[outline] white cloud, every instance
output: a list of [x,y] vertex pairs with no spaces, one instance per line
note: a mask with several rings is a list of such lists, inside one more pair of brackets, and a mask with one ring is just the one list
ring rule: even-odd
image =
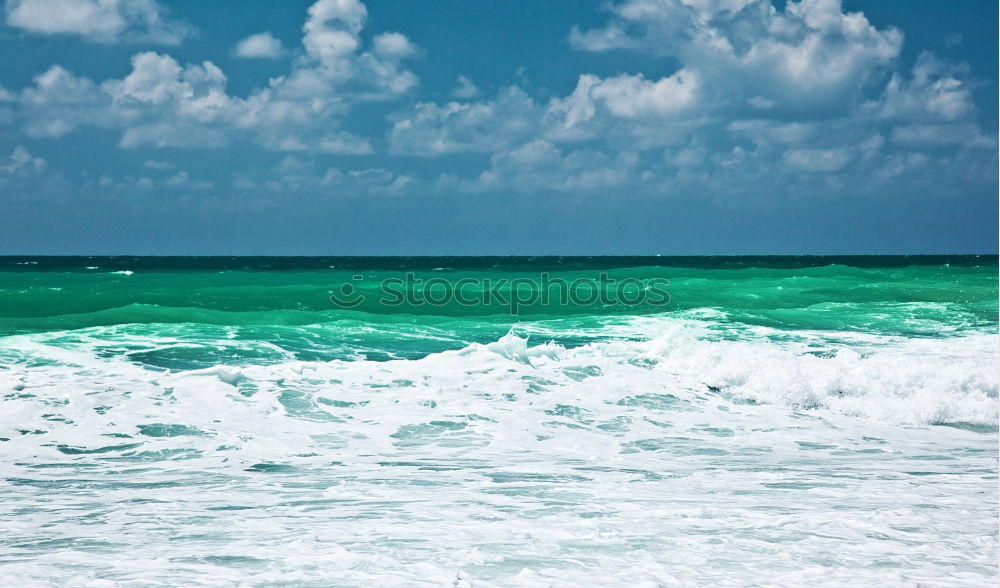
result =
[[641,74],[634,75],[622,74],[607,79],[588,74],[580,76],[574,92],[568,96],[551,100],[546,109],[544,131],[545,137],[560,141],[577,141],[603,137],[614,140],[629,137],[622,143],[631,143],[638,140],[644,150],[653,146],[677,142],[677,131],[686,132],[678,123],[691,120],[700,114],[697,77],[684,70],[655,81],[645,79]]
[[881,149],[886,141],[883,136],[879,134],[874,134],[860,143],[858,146],[863,153],[870,154]]
[[754,96],[747,99],[747,103],[752,107],[756,109],[762,110],[766,110],[770,109],[774,107],[776,103],[775,101],[761,96]]
[[159,147],[198,146],[216,146],[225,144],[227,140],[226,131],[236,123],[243,110],[243,102],[226,94],[226,77],[219,68],[210,62],[182,67],[172,57],[151,52],[136,54],[132,60],[133,71],[123,79],[105,81],[100,89],[111,98],[111,109],[116,123],[126,128],[120,143],[124,147],[150,145]]
[[169,55],[146,51],[132,56],[132,71],[123,78],[97,83],[56,66],[35,78],[35,84],[16,96],[27,132],[34,136],[59,137],[83,125],[122,129],[121,147],[218,147],[230,143],[236,136],[247,135],[266,149],[281,151],[312,150],[343,154],[365,154],[375,151],[370,142],[339,130],[340,119],[357,103],[394,99],[417,85],[417,78],[401,62],[418,51],[406,37],[398,33],[377,34],[370,50],[363,49],[360,35],[367,12],[357,0],[318,0],[309,10],[302,39],[307,52],[294,60],[287,75],[271,79],[268,85],[242,97],[228,94],[226,75],[212,62],[182,65]]
[[665,160],[669,165],[680,168],[691,168],[700,165],[705,161],[707,153],[707,149],[695,146],[687,146],[674,151],[667,151],[665,154]]
[[411,155],[430,156],[462,152],[491,152],[499,150],[528,137],[537,131],[542,112],[537,104],[519,87],[509,87],[500,91],[493,100],[473,103],[451,102],[441,105],[430,103],[420,103],[411,111],[398,116],[389,135],[389,143],[394,152]]
[[963,123],[961,124],[914,124],[895,127],[892,131],[891,138],[894,144],[914,148],[927,147],[931,148],[951,145],[955,145],[991,149],[996,149],[996,140],[987,136],[974,124]]
[[416,55],[418,51],[417,47],[409,41],[405,35],[397,32],[378,34],[373,39],[373,49],[375,53],[381,56],[398,59],[411,57]]
[[114,103],[124,109],[164,105],[170,103],[181,103],[184,109],[199,118],[207,120],[225,109],[233,101],[225,94],[226,77],[218,67],[207,61],[200,65],[189,65],[183,68],[172,57],[151,52],[135,54],[132,59],[132,70],[123,80],[109,80],[101,87],[112,99]]
[[641,75],[620,75],[605,79],[592,75],[582,75],[573,93],[566,97],[553,99],[545,106],[539,105],[521,88],[514,86],[501,89],[494,98],[475,102],[421,103],[408,112],[398,114],[389,135],[390,147],[397,153],[426,156],[463,152],[495,152],[526,140],[535,135],[556,142],[584,141],[600,137],[629,149],[645,149],[677,142],[685,138],[694,116],[698,116],[697,99],[698,81],[688,72],[682,70],[658,80],[647,80]]
[[193,28],[182,21],[170,18],[167,8],[154,0],[6,0],[7,25],[33,33],[45,35],[77,35],[90,42],[110,43],[123,40],[130,41],[176,45],[193,32]]
[[158,170],[167,171],[175,169],[175,166],[171,163],[166,161],[156,160],[146,160],[142,166],[146,168]]
[[364,155],[374,153],[374,149],[369,141],[352,134],[343,132],[332,133],[325,136],[320,139],[317,145],[318,150],[325,153],[344,155]]
[[852,159],[853,155],[849,150],[842,148],[835,149],[794,149],[787,151],[784,155],[784,165],[787,170],[801,172],[836,172],[842,170]]
[[[390,194],[440,192],[642,194],[723,198],[754,192],[775,195],[803,192],[854,194],[894,185],[926,186],[950,177],[969,182],[995,182],[995,138],[978,123],[968,69],[923,53],[909,71],[895,72],[903,38],[894,28],[877,29],[861,13],[845,13],[837,0],[793,0],[777,8],[763,0],[623,0],[614,5],[607,26],[570,33],[575,46],[590,51],[642,51],[664,60],[669,76],[630,71],[608,76],[582,74],[571,93],[553,96],[526,83],[483,96],[471,79],[460,76],[445,103],[419,102],[392,115],[385,139],[391,153],[424,157],[477,153],[459,175],[441,175],[429,164],[422,178],[382,168],[323,168],[311,158],[324,154],[364,156],[375,152],[379,140],[347,132],[346,118],[362,103],[399,99],[419,84],[406,64],[422,52],[403,33],[364,31],[368,10],[357,0],[317,0],[308,10],[300,49],[284,48],[269,32],[247,37],[233,52],[239,56],[290,56],[287,72],[255,90],[237,96],[228,92],[225,72],[209,61],[186,64],[160,52],[137,53],[127,76],[96,82],[54,65],[19,92],[0,89],[3,119],[18,123],[33,137],[59,137],[85,125],[118,131],[122,147],[212,147],[247,141],[289,155],[273,168],[232,174],[233,187],[249,193]],[[150,159],[153,180],[128,178],[127,186],[193,190],[211,186]]]
[[535,169],[542,168],[561,161],[562,155],[559,149],[545,140],[536,139],[516,148],[498,153],[494,156],[494,162],[504,166],[520,169]]
[[601,80],[593,76],[581,76],[579,86],[586,85],[591,100],[601,103],[615,116],[626,119],[650,119],[672,117],[689,109],[697,103],[698,75],[681,69],[672,75],[656,81],[648,81],[641,75],[621,75]]
[[285,55],[286,51],[280,40],[275,37],[269,32],[263,32],[248,36],[238,42],[234,48],[234,54],[238,57],[247,58],[278,59]]
[[[146,176],[136,177],[132,175],[116,178],[108,174],[102,174],[96,181],[90,180],[83,184],[84,189],[98,187],[102,193],[118,193],[124,195],[131,195],[137,190],[168,190],[176,193],[193,192],[203,192],[215,188],[215,183],[207,180],[193,178],[187,171],[179,170],[166,176],[157,174],[157,180]],[[167,171],[177,169],[173,166],[167,167],[155,164],[166,162],[154,162],[154,166],[144,165],[144,167],[160,171]]]
[[863,85],[878,68],[887,66],[899,55],[903,35],[896,29],[877,30],[861,13],[843,13],[839,0],[806,0],[788,3],[783,11],[775,9],[769,0],[700,1],[692,0],[626,0],[612,6],[612,21],[604,28],[583,32],[575,28],[569,36],[573,46],[586,51],[630,49],[677,57],[685,68],[702,81],[709,102],[705,107],[730,108],[745,104],[760,110],[780,106],[787,112],[817,112],[840,111],[858,97]]
[[744,137],[758,144],[774,144],[785,145],[806,144],[811,142],[821,135],[822,129],[820,124],[812,122],[798,122],[782,123],[765,120],[739,120],[728,124],[725,129],[737,137]]
[[113,117],[110,111],[110,98],[99,90],[97,84],[86,78],[76,76],[58,65],[54,65],[45,72],[34,77],[34,86],[22,91],[19,101],[22,115],[26,120],[26,130],[29,135],[37,137],[59,137],[74,130],[82,124],[91,124],[101,126],[110,125]]
[[347,169],[336,167],[321,167],[312,159],[288,155],[269,168],[252,170],[234,174],[232,187],[244,193],[272,194],[309,193],[325,196],[357,197],[362,196],[393,196],[407,193],[420,183],[410,175],[381,168],[369,168]]
[[972,85],[968,79],[968,66],[946,62],[927,51],[919,55],[908,76],[894,73],[879,100],[868,105],[881,118],[895,125],[890,135],[893,144],[909,148],[938,148],[949,145],[992,149],[996,149],[996,140],[975,121],[976,110],[973,100]]
[[11,155],[4,160],[0,160],[0,174],[9,176],[18,175],[29,175],[41,173],[45,170],[47,163],[43,158],[32,156],[25,147],[18,145],[14,149]]
[[[615,5],[610,24],[595,31],[571,33],[571,39],[580,49],[644,51],[679,63],[671,75],[652,79],[638,72],[606,77],[584,73],[571,93],[540,104],[520,88],[504,88],[494,96],[469,102],[425,103],[395,117],[388,139],[395,152],[431,156],[470,152],[492,153],[488,169],[438,178],[438,190],[466,192],[539,192],[619,190],[645,194],[694,194],[718,197],[746,194],[749,186],[758,194],[859,194],[894,186],[928,186],[947,176],[971,183],[995,181],[995,141],[976,121],[967,69],[942,62],[929,54],[920,56],[908,76],[893,73],[903,40],[899,30],[875,28],[862,13],[845,13],[837,0],[790,1],[780,9],[763,0],[626,0]],[[794,186],[787,183],[787,173],[798,173]]]
[[440,176],[435,189],[442,192],[455,191],[474,193],[509,191],[524,193],[552,192],[577,194],[584,193],[598,193],[605,190],[617,189],[636,181],[637,156],[630,152],[623,152],[616,155],[588,149],[573,150],[566,153],[554,144],[541,139],[535,139],[518,146],[500,151],[491,156],[489,169],[470,179],[463,179],[448,175]]
[[186,171],[180,171],[165,180],[164,185],[170,188],[190,190],[208,190],[213,188],[214,184],[209,181],[192,179]]
[[480,95],[480,89],[468,78],[464,76],[459,76],[457,79],[457,86],[452,90],[451,95],[454,98],[461,100],[466,100],[474,98]]
[[880,107],[881,116],[892,119],[931,121],[955,121],[973,114],[975,109],[972,100],[972,92],[967,83],[962,79],[967,73],[967,68],[945,62],[925,51],[918,58],[912,69],[909,80],[895,73],[886,88]]
[[336,69],[343,58],[354,53],[360,46],[359,34],[367,17],[367,8],[359,0],[318,0],[308,10],[308,18],[303,28],[304,32],[303,43],[309,56],[319,61],[328,68]]
[[383,168],[374,168],[355,170],[344,172],[337,168],[330,168],[319,183],[326,189],[339,188],[341,193],[350,194],[360,194],[398,195],[404,193],[414,180],[411,176],[394,172]]
[[[838,120],[853,117],[863,101],[862,89],[881,68],[889,68],[899,52],[903,36],[895,29],[877,30],[861,13],[844,13],[838,0],[807,0],[789,3],[780,11],[765,0],[625,0],[613,6],[611,21],[606,27],[590,32],[572,31],[571,42],[584,50],[628,49],[673,56],[681,62],[673,74],[652,80],[639,73],[624,73],[604,78],[589,74],[581,75],[573,92],[541,107],[525,95],[514,103],[510,89],[502,90],[495,98],[470,103],[420,104],[410,113],[397,115],[389,140],[395,151],[429,156],[465,151],[496,152],[536,136],[552,142],[598,142],[620,151],[683,147],[694,135],[710,131],[717,141],[722,137],[714,120],[732,120],[736,114],[751,120],[725,128],[730,140],[714,147],[731,153],[736,139],[745,137],[758,144],[791,145],[830,150],[837,145],[809,145],[817,139],[814,120]],[[860,140],[848,123],[837,130],[850,145]],[[767,122],[779,116],[784,122]],[[706,142],[699,149],[712,149]]]

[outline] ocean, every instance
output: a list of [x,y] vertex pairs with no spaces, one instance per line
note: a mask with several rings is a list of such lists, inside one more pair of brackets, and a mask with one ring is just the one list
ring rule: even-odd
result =
[[306,257],[4,257],[0,267],[0,586],[800,586],[991,586],[998,580],[998,261],[996,256],[858,257]]

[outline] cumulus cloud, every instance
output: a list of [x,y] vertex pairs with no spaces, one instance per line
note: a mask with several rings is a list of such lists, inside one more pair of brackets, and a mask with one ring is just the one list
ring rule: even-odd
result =
[[410,112],[398,115],[389,134],[390,147],[395,152],[408,155],[431,156],[463,152],[491,152],[499,150],[528,137],[537,130],[542,113],[535,101],[523,90],[517,87],[509,87],[502,90],[491,100],[472,103],[451,102],[441,105],[430,103],[420,103]]
[[910,148],[929,148],[953,145],[977,148],[996,149],[996,140],[975,122],[976,109],[973,99],[973,83],[968,79],[969,71],[966,65],[947,62],[928,52],[924,52],[919,55],[908,76],[894,72],[880,99],[866,106],[874,109],[877,116],[894,125],[890,134],[893,143]]
[[[572,30],[569,38],[576,48],[591,51],[618,49],[641,51],[677,59],[681,66],[670,75],[649,79],[641,73],[623,73],[610,77],[582,74],[572,93],[539,106],[527,97],[512,103],[509,88],[494,98],[465,104],[421,104],[410,114],[397,117],[389,142],[397,151],[433,155],[462,151],[494,151],[528,138],[501,127],[504,118],[528,124],[536,135],[555,142],[603,141],[616,150],[644,150],[684,145],[696,133],[710,130],[716,119],[802,119],[800,127],[759,128],[776,140],[782,131],[790,142],[811,120],[834,119],[848,115],[862,103],[864,85],[898,56],[903,36],[895,29],[878,30],[860,13],[844,13],[838,0],[801,0],[776,10],[768,0],[625,0],[611,7],[611,21],[603,28],[588,31]],[[752,125],[728,130],[745,136],[752,133]]]
[[329,168],[320,181],[321,186],[326,190],[336,190],[340,193],[354,195],[360,194],[375,195],[397,195],[405,193],[414,181],[411,176],[394,172],[384,168],[372,168],[343,171],[338,168]]
[[873,26],[862,13],[844,13],[839,0],[811,0],[791,1],[780,11],[767,0],[738,0],[713,2],[696,0],[626,0],[611,7],[612,19],[606,27],[584,31],[573,29],[570,34],[570,43],[578,49],[595,52],[617,49],[631,49],[679,59],[685,68],[699,77],[710,100],[705,106],[738,108],[743,104],[762,110],[779,106],[786,110],[817,114],[840,110],[843,105],[857,98],[864,84],[881,68],[888,66],[899,54],[903,38],[898,30],[891,28],[880,30]]
[[304,26],[304,33],[303,43],[309,55],[333,68],[343,57],[353,54],[358,48],[360,43],[358,36],[367,18],[367,9],[359,0],[319,0],[308,8],[308,18]]
[[953,145],[991,149],[997,148],[995,139],[986,135],[976,125],[969,123],[960,124],[912,124],[893,128],[891,136],[893,143],[907,147],[937,147]]
[[783,155],[785,167],[791,171],[810,172],[834,172],[842,170],[852,159],[853,155],[850,151],[844,148],[835,149],[791,149]]
[[326,167],[318,164],[315,160],[288,155],[269,168],[238,173],[233,176],[232,187],[242,193],[266,195],[297,193],[308,193],[346,197],[381,196],[391,196],[405,194],[421,182],[409,175],[379,167],[369,168],[358,168]]
[[236,44],[233,51],[235,56],[245,58],[278,59],[286,54],[286,50],[279,39],[269,32],[262,32],[245,37]]
[[592,102],[602,103],[615,117],[627,119],[652,119],[674,116],[687,110],[697,103],[698,75],[681,69],[673,75],[654,81],[647,80],[641,75],[621,75],[602,80],[594,76],[585,76],[581,78],[579,86],[586,89],[590,101],[585,108],[593,110]]
[[175,169],[175,166],[171,163],[166,161],[158,160],[146,160],[143,165],[143,167],[157,170],[166,171]]
[[25,147],[19,145],[14,148],[13,153],[0,163],[0,173],[7,176],[22,175],[30,175],[40,173],[44,171],[47,165],[47,161],[39,157],[33,157]]
[[[738,193],[750,184],[783,193],[789,189],[776,178],[791,172],[820,192],[845,190],[843,174],[851,174],[868,189],[899,179],[901,169],[927,183],[932,173],[975,181],[990,181],[989,151],[996,143],[976,120],[967,68],[922,53],[908,73],[897,72],[903,34],[894,28],[876,28],[861,12],[845,12],[839,0],[793,0],[777,8],[767,0],[622,0],[611,5],[609,23],[597,29],[570,31],[570,42],[580,51],[640,51],[677,65],[671,75],[650,78],[638,71],[608,76],[581,74],[572,92],[540,103],[519,87],[503,88],[494,96],[439,104],[423,103],[394,116],[388,142],[396,153],[431,156],[473,151],[492,154],[489,168],[475,175],[442,177],[438,184],[454,190],[561,190],[569,185],[586,192],[582,178],[599,187],[638,190],[650,193]],[[579,174],[570,165],[586,160]]]
[[[448,101],[406,103],[392,114],[384,137],[359,136],[346,121],[359,104],[400,99],[413,91],[419,81],[406,65],[422,51],[401,32],[365,31],[369,11],[358,0],[316,0],[306,13],[300,49],[288,49],[268,32],[244,38],[233,51],[240,57],[289,56],[288,70],[262,87],[238,96],[227,91],[227,75],[213,62],[183,63],[162,52],[136,53],[127,76],[101,81],[79,76],[56,64],[35,77],[31,86],[18,91],[0,89],[1,114],[35,138],[59,137],[85,126],[120,132],[120,147],[217,147],[247,140],[265,149],[292,154],[273,168],[234,174],[231,185],[239,191],[391,194],[439,192],[637,194],[726,198],[748,193],[785,194],[810,190],[822,195],[884,191],[884,186],[925,186],[956,178],[966,183],[995,181],[996,138],[979,121],[969,69],[924,52],[913,63],[901,64],[902,33],[892,28],[877,28],[862,13],[845,11],[838,0],[792,0],[777,7],[767,0],[620,0],[609,5],[609,19],[603,27],[570,31],[570,42],[579,50],[643,52],[663,65],[656,76],[636,69],[603,76],[581,71],[572,90],[555,96],[524,82],[484,95],[470,78],[459,76]],[[432,165],[413,175],[379,167],[323,166],[311,158],[327,155],[364,156],[375,153],[382,138],[392,154],[430,158],[479,153],[462,172],[441,175]],[[164,172],[128,184],[192,190],[200,185],[184,172],[151,163],[144,167]]]
[[524,144],[495,153],[491,158],[491,166],[473,181],[465,184],[464,188],[473,192],[511,190],[526,193],[542,191],[572,193],[591,193],[620,188],[636,180],[637,155],[628,151],[610,155],[604,151],[584,149],[572,150],[566,153],[562,149],[543,139],[535,139]]
[[[229,144],[235,136],[248,135],[266,149],[281,151],[315,150],[329,153],[361,155],[374,152],[371,142],[338,129],[342,117],[359,103],[394,99],[414,88],[418,79],[402,63],[418,51],[402,33],[376,34],[369,50],[364,48],[360,35],[368,12],[358,0],[319,0],[310,7],[303,29],[304,53],[293,61],[290,71],[244,97],[228,94],[226,74],[211,61],[182,65],[170,55],[147,51],[133,55],[131,71],[122,78],[98,82],[76,75],[57,65],[35,77],[34,84],[15,96],[27,133],[41,137],[59,137],[84,125],[121,129],[120,147],[217,147]],[[262,56],[275,47],[257,34],[240,43],[244,54]]]
[[48,162],[43,158],[35,156],[24,145],[17,145],[8,155],[0,154],[0,203],[7,203],[15,201],[21,201],[25,202],[34,201],[40,194],[65,193],[66,184],[59,173],[50,171]]
[[971,89],[965,78],[968,74],[968,67],[945,62],[928,52],[923,52],[919,56],[908,78],[895,72],[886,88],[880,104],[880,115],[886,118],[894,119],[928,121],[941,120],[950,122],[966,117],[974,112]]
[[[128,175],[116,177],[109,174],[102,174],[96,181],[92,180],[85,182],[81,188],[85,191],[95,189],[102,194],[117,194],[127,196],[133,195],[138,191],[145,192],[153,190],[160,190],[176,194],[194,193],[198,192],[203,193],[215,188],[215,183],[211,181],[192,177],[187,171],[177,170],[169,174],[155,174],[153,178],[146,176],[137,176]],[[175,170],[175,166],[150,159],[143,167],[161,172]],[[150,163],[154,165],[145,165]]]
[[472,80],[464,76],[459,76],[457,79],[457,84],[453,89],[451,93],[451,97],[461,100],[466,100],[474,98],[482,93]]
[[287,84],[299,90],[316,94],[331,91],[333,85],[351,80],[367,85],[369,91],[364,95],[371,99],[390,98],[407,92],[417,85],[416,75],[400,66],[401,61],[417,54],[417,48],[402,33],[384,33],[374,36],[372,50],[359,52],[362,43],[360,34],[367,18],[367,8],[359,0],[318,0],[308,9],[308,17],[304,26],[303,43],[306,53],[288,79]]
[[34,77],[34,85],[23,90],[19,97],[20,112],[25,122],[26,132],[32,137],[59,137],[72,131],[82,124],[91,124],[103,126],[110,125],[113,117],[110,111],[110,97],[101,91],[98,85],[89,79],[77,76],[58,65],[54,65],[46,71]]
[[623,74],[605,79],[592,75],[581,76],[573,93],[565,98],[552,100],[547,110],[547,116],[550,122],[558,128],[553,130],[567,139],[592,137],[597,133],[605,133],[610,119],[629,121],[640,121],[644,124],[665,120],[675,120],[691,112],[697,104],[698,81],[696,76],[682,70],[670,76],[654,81],[645,79],[641,74],[633,75]]
[[114,121],[126,127],[119,144],[124,147],[151,145],[159,147],[175,147],[193,145],[208,147],[226,144],[226,130],[237,122],[242,110],[241,101],[228,95],[225,89],[226,77],[218,67],[207,61],[200,65],[191,64],[183,67],[171,57],[150,52],[137,54],[132,60],[132,72],[120,80],[110,80],[103,83],[100,90],[111,99],[111,109]]
[[374,153],[374,148],[368,140],[347,132],[342,131],[337,133],[333,133],[325,136],[320,139],[317,145],[319,151],[326,153],[345,155],[364,155]]
[[684,70],[656,80],[648,80],[641,74],[622,74],[608,78],[587,74],[580,76],[576,88],[568,97],[551,99],[545,110],[543,132],[548,139],[569,142],[602,138],[625,149],[646,149],[676,143],[684,138],[702,114],[700,107],[698,77]]
[[190,190],[208,190],[213,188],[214,184],[209,181],[192,179],[186,171],[179,171],[164,181],[164,185],[171,188]]
[[611,142],[646,149],[656,145],[675,143],[697,113],[697,80],[684,70],[658,80],[647,80],[641,75],[621,75],[605,79],[590,75],[581,76],[573,93],[566,97],[552,99],[546,104],[540,104],[518,86],[503,87],[493,98],[472,102],[420,103],[409,112],[396,114],[388,143],[394,152],[428,157],[463,152],[497,152],[537,135],[554,142],[577,142],[602,137]]
[[126,41],[176,45],[193,33],[193,28],[185,22],[172,18],[166,8],[156,0],[7,0],[5,8],[8,25],[31,33],[43,35],[76,35],[87,41],[103,43]]
[[376,35],[373,39],[373,49],[376,54],[386,57],[400,59],[415,56],[418,52],[417,47],[402,33],[394,32]]

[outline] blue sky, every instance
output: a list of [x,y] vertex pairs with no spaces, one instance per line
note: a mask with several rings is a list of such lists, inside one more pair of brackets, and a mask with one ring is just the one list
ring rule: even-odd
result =
[[997,251],[997,5],[980,1],[693,0],[529,1],[295,0],[5,0],[0,34],[0,254],[602,254],[895,253],[989,253]]

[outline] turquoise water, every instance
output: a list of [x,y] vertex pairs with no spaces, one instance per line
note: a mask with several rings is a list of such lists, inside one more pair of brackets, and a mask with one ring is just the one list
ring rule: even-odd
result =
[[[0,258],[0,521],[0,577],[5,585],[461,585],[745,585],[754,583],[971,586],[997,583],[997,257],[941,257],[501,258]],[[406,279],[420,283],[401,304],[386,302],[385,281]],[[576,300],[559,300],[560,284],[579,286]],[[467,300],[445,299],[456,283]],[[535,296],[546,279],[554,297]]]

